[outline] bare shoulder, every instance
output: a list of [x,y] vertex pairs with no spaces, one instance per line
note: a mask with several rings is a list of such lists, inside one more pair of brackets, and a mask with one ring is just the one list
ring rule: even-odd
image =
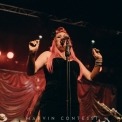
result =
[[41,53],[39,57],[46,57],[46,58],[50,57],[51,53],[50,51],[43,51],[45,52]]
[[52,54],[51,53],[50,51],[44,51],[42,54],[48,57]]
[[36,70],[36,71],[40,68],[45,64],[46,64],[48,58],[50,57],[51,53],[50,51],[45,51],[41,53],[38,57],[35,62]]

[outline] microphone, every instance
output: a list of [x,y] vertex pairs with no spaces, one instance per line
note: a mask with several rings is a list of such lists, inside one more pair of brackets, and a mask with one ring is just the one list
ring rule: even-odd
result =
[[60,40],[60,44],[63,46],[66,40],[67,41],[69,38],[70,37],[66,36]]
[[66,44],[65,55],[67,57],[69,57],[71,53],[70,51],[71,45],[70,45],[68,40],[66,40]]

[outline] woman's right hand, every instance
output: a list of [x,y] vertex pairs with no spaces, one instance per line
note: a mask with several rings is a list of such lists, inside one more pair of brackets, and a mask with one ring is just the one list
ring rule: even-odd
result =
[[41,40],[32,40],[34,41],[30,41],[29,44],[29,51],[35,53],[33,52],[37,52],[39,47],[40,41]]

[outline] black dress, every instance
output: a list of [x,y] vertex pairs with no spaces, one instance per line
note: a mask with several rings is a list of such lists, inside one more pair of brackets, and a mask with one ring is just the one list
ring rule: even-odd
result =
[[[67,61],[61,58],[54,58],[53,61],[53,73],[49,73],[46,67],[44,67],[44,71],[46,80],[46,87],[44,92],[40,100],[40,102],[41,122],[68,122],[78,122],[79,116],[79,105],[77,95],[77,78],[79,74],[79,65],[78,63],[74,61],[70,61],[70,80],[71,92],[67,91]],[[67,93],[69,97],[67,98]]]

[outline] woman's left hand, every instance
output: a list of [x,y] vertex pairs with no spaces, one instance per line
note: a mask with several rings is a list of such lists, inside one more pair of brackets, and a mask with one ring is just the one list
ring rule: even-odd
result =
[[100,54],[100,50],[96,48],[93,48],[92,51],[92,53],[95,59],[102,59],[102,55]]

